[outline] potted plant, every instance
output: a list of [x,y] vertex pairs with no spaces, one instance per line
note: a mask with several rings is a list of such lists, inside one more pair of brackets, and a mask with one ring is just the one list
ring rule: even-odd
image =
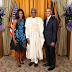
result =
[[65,19],[66,27],[68,31],[72,31],[72,2],[71,5],[68,6],[67,4],[65,7],[66,10],[65,17],[66,15]]
[[65,20],[67,32],[67,55],[69,60],[72,60],[72,2],[70,5],[66,5],[65,7],[66,13],[64,14],[65,16]]

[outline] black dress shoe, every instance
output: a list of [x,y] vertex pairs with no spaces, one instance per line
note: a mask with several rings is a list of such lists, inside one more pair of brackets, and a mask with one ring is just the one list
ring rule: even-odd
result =
[[37,67],[38,65],[39,64],[34,64],[34,67]]
[[18,65],[18,67],[21,67],[21,65]]
[[50,64],[46,63],[48,64],[44,64],[41,66],[50,66]]
[[33,62],[31,62],[30,61],[29,66],[31,66],[35,63]]
[[49,71],[53,70],[55,67],[56,66],[52,66],[47,70]]

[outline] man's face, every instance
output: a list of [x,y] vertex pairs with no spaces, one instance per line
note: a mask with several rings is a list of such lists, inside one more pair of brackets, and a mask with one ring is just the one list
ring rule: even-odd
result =
[[46,13],[45,11],[47,17],[49,17],[52,13],[51,9],[46,9]]
[[34,19],[36,16],[36,11],[32,11],[31,14]]

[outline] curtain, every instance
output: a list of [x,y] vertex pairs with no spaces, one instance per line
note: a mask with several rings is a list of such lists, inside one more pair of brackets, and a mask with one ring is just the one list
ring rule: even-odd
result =
[[19,8],[23,9],[23,10],[25,14],[25,18],[29,17],[30,15],[31,17],[31,8],[33,8],[33,0],[16,0],[16,1],[18,8],[19,10]]
[[65,17],[62,15],[65,13],[64,8],[66,4],[66,0],[54,0],[56,5],[57,10],[60,18],[59,31],[59,40],[58,45],[59,43],[58,51],[58,55],[62,55],[60,56],[64,55],[67,55],[67,36],[66,38],[67,34],[66,36],[65,22]]
[[49,7],[50,9],[51,7],[51,0],[34,0],[34,8],[38,9],[37,10],[37,16],[42,18],[44,20],[46,17],[45,13],[45,9]]
[[3,29],[4,27],[3,36],[3,53],[4,55],[8,55],[10,52],[10,43],[11,39],[10,34],[10,29],[9,24],[10,26],[9,18],[11,15],[14,3],[14,0],[1,0],[3,1],[2,4],[3,2],[3,7],[6,7],[5,12],[4,10],[5,15],[3,17]]
[[[45,13],[45,9],[49,7],[50,9],[51,7],[51,0],[3,0],[3,8],[4,6],[7,7],[5,11],[5,16],[3,18],[3,25],[5,29],[3,33],[3,40],[4,44],[3,42],[4,46],[4,55],[6,55],[10,53],[10,43],[11,39],[9,31],[10,31],[10,28],[7,27],[11,24],[12,17],[12,13],[11,15],[14,5],[14,1],[16,1],[18,9],[20,8],[23,9],[23,10],[25,14],[25,18],[29,17],[30,15],[31,17],[31,8],[33,8],[33,7],[37,9],[37,16],[42,18],[44,20],[46,17]],[[58,16],[56,7],[54,4],[55,15],[58,20]],[[9,23],[9,19],[10,17],[10,21]]]
[[45,9],[49,7],[50,9],[51,7],[51,0],[16,0],[16,1],[18,8],[24,9],[23,10],[25,14],[25,18],[29,17],[30,15],[31,17],[31,8],[33,8],[33,7],[37,9],[37,16],[42,18],[44,20],[46,18],[45,13]]

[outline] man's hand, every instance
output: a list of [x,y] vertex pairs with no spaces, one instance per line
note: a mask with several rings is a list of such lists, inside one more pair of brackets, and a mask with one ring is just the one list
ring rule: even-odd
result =
[[52,47],[56,46],[55,45],[54,41],[53,43],[52,41],[50,45],[52,46],[50,47]]
[[30,44],[30,41],[28,37],[27,40],[28,44]]

